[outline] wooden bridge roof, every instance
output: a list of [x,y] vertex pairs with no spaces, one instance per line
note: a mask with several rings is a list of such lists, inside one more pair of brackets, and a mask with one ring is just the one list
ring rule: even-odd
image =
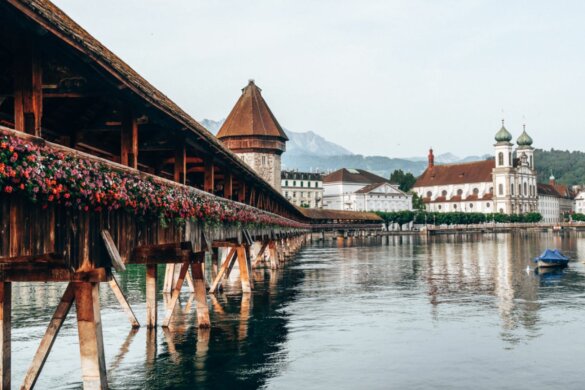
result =
[[312,220],[344,220],[349,221],[372,222],[382,222],[382,218],[375,213],[340,210],[318,209],[302,208],[298,209],[308,218]]
[[[134,101],[150,110],[155,109],[164,116],[166,120],[173,122],[174,126],[167,128],[168,137],[184,136],[192,140],[192,145],[200,145],[206,148],[216,161],[221,160],[241,176],[252,182],[277,201],[289,212],[302,219],[303,215],[277,191],[260,177],[247,165],[226,147],[213,135],[170,99],[141,76],[128,65],[51,2],[47,0],[5,0],[13,7],[36,25],[36,31],[42,35],[48,33],[72,49],[71,53],[80,57],[84,63],[88,64],[100,75],[109,79],[125,97],[131,96]],[[176,134],[168,133],[172,129],[176,129]]]

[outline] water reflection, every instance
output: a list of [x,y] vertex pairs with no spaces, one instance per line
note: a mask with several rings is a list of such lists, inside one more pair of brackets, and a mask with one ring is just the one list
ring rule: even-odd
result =
[[[585,351],[575,343],[585,318],[581,303],[585,295],[585,267],[579,260],[585,258],[585,237],[581,234],[524,233],[444,236],[404,236],[334,239],[305,248],[293,262],[279,270],[262,269],[253,272],[254,293],[242,295],[236,267],[221,293],[208,297],[212,329],[197,329],[195,297],[186,289],[176,306],[170,329],[132,330],[112,293],[103,284],[101,294],[109,381],[112,388],[297,388],[301,387],[372,388],[491,388],[496,387],[537,388],[543,384],[521,373],[538,372],[527,363],[546,359],[551,351],[563,351],[563,364],[551,362],[547,367],[548,387],[579,388],[581,384],[568,370],[585,358]],[[22,378],[66,285],[54,284],[14,284],[13,376],[15,384]],[[80,375],[75,314],[72,309],[38,383],[39,388],[80,388]],[[139,320],[146,316],[143,267],[128,267],[128,272],[117,276]],[[529,260],[547,247],[558,248],[575,260],[564,270],[536,272]],[[169,294],[159,294],[159,314],[165,312]]]

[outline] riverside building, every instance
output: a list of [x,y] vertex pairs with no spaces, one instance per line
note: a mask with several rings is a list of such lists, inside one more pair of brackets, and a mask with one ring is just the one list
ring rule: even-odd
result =
[[311,208],[322,208],[323,192],[323,186],[322,175],[319,173],[315,173],[292,171],[282,171],[281,176],[281,191],[285,198],[295,205],[300,207]]
[[342,168],[323,177],[323,208],[337,210],[366,211],[400,211],[412,209],[412,195],[406,193],[400,190],[396,184],[392,184],[389,180],[361,169],[350,169]]
[[533,141],[524,128],[522,133],[516,141],[516,147],[511,143],[513,136],[505,127],[502,120],[502,128],[495,134],[494,158],[488,160],[454,164],[435,165],[433,150],[431,149],[428,156],[428,166],[424,172],[417,180],[414,186],[414,191],[422,198],[427,210],[437,212],[471,212],[517,214],[538,211],[537,177],[534,162],[534,150],[532,146]]

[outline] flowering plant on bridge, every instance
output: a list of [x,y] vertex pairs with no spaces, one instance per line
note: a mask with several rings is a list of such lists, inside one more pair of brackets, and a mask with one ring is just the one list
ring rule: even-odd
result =
[[45,145],[41,145],[13,136],[4,135],[0,139],[0,187],[4,193],[19,192],[25,194],[32,200],[40,203],[45,207],[52,202],[83,211],[126,210],[137,215],[157,217],[163,221],[173,220],[183,222],[187,220],[200,221],[210,224],[227,224],[264,226],[305,227],[303,224],[245,205],[220,198],[188,187],[165,182],[148,175],[118,170],[106,163],[81,157],[78,153],[65,153]]

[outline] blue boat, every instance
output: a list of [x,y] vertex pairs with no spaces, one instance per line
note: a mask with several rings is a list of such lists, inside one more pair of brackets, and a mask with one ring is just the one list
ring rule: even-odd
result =
[[556,249],[552,250],[551,249],[547,249],[539,256],[532,260],[539,265],[537,267],[563,267],[568,266],[569,258],[563,255],[560,251]]

